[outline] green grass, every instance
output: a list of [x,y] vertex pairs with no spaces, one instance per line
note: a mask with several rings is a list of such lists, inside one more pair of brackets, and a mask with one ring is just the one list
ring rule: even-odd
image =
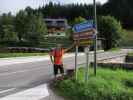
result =
[[118,48],[113,48],[108,51],[120,51],[122,49]]
[[0,53],[0,58],[14,57],[21,57],[34,56],[43,56],[47,54],[45,53]]
[[123,40],[121,42],[121,46],[133,46],[133,30],[124,30],[125,35],[124,36]]
[[133,52],[131,52],[127,54],[130,56],[133,56]]
[[99,68],[97,71],[97,75],[96,78],[93,74],[92,68],[90,71],[89,79],[87,84],[85,84],[84,79],[84,74],[82,69],[79,71],[78,76],[78,81],[71,80],[69,79],[65,79],[67,80],[57,82],[55,86],[56,89],[59,94],[67,98],[69,99],[67,100],[133,100],[133,72],[130,71],[130,72],[122,70],[118,70],[104,69]]

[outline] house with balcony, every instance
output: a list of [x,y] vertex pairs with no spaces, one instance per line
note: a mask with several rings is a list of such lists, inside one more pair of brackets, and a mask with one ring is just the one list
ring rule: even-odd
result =
[[45,18],[44,20],[46,24],[48,31],[48,35],[46,36],[51,37],[65,37],[66,35],[66,30],[71,27],[69,26],[67,20],[65,19],[60,19],[62,18],[57,19]]

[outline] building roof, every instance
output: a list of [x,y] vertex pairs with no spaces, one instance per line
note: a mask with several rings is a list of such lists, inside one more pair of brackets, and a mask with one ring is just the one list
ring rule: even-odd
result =
[[46,18],[43,20],[48,21],[67,21],[67,19],[63,18],[54,19],[52,18]]
[[65,29],[69,27],[68,22],[67,24],[67,19],[61,19],[63,18],[55,19],[48,18],[44,19],[44,20],[48,28],[54,27],[57,28],[65,28]]

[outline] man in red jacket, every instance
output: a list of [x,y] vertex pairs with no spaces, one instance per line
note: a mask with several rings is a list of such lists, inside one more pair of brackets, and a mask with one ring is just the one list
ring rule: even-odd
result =
[[69,50],[75,46],[73,45],[68,49],[63,49],[61,45],[62,44],[57,44],[57,47],[50,52],[50,55],[51,61],[54,67],[54,75],[56,79],[58,72],[59,69],[60,71],[60,72],[62,75],[63,77],[64,73],[63,61],[63,57],[64,53],[68,51]]

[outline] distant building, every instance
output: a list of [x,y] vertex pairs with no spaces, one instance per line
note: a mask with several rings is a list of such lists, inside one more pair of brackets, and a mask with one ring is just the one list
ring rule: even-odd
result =
[[64,36],[62,37],[66,36],[66,31],[69,27],[68,23],[66,19],[55,19],[47,18],[43,20],[45,21],[48,31],[48,36],[51,37],[60,36]]

